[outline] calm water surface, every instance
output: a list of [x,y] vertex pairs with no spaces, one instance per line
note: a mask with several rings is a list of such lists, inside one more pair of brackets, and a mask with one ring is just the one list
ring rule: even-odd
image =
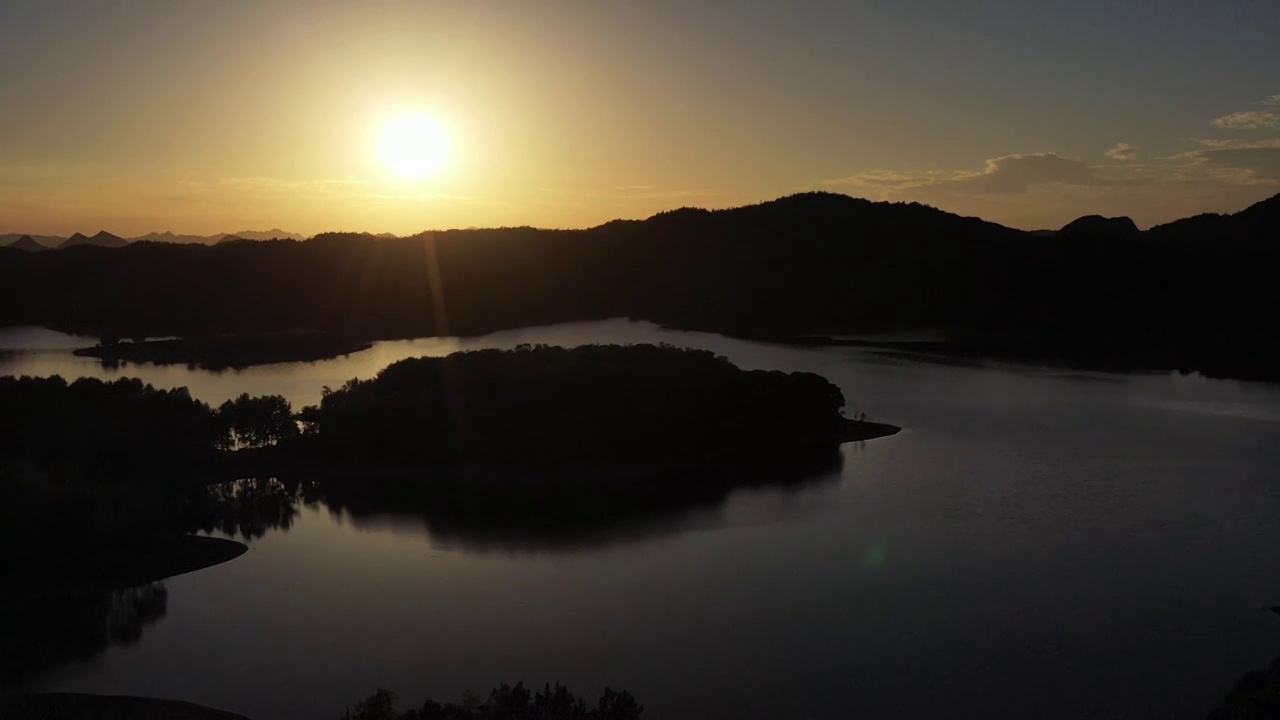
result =
[[442,528],[408,514],[354,517],[321,504],[300,507],[289,528],[266,531],[238,561],[167,580],[167,611],[132,644],[113,646],[93,659],[64,667],[39,682],[47,689],[175,697],[260,718],[329,718],[378,686],[393,688],[408,702],[450,699],[503,682],[559,680],[593,697],[605,684],[633,691],[653,718],[987,717],[1018,718],[1203,717],[1235,678],[1280,654],[1280,619],[1260,609],[1280,602],[1280,392],[1277,386],[1165,375],[1115,375],[996,364],[951,364],[850,349],[789,348],[612,321],[505,332],[481,338],[384,342],[347,358],[221,373],[143,365],[111,370],[67,350],[87,341],[28,330],[0,332],[0,374],[134,376],[217,403],[240,392],[285,394],[297,405],[317,402],[322,387],[366,376],[403,357],[523,343],[662,342],[713,349],[745,368],[817,371],[842,387],[850,410],[905,427],[899,436],[843,447],[843,469],[801,485],[739,492],[722,502],[589,538],[530,538],[493,529]]

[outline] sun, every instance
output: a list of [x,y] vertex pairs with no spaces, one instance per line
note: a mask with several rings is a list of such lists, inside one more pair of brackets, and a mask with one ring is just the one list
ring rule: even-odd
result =
[[377,148],[379,156],[388,170],[397,177],[408,180],[422,180],[436,176],[443,170],[449,159],[451,143],[448,133],[435,119],[425,114],[414,113],[394,116],[384,125],[378,135]]

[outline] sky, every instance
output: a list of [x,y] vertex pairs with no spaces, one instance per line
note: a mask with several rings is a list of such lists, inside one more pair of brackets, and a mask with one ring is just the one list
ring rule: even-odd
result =
[[[334,230],[406,233],[450,227],[517,225],[584,227],[684,206],[725,208],[815,189],[881,200],[912,200],[1026,229],[1055,228],[1083,214],[1128,215],[1143,227],[1202,212],[1231,212],[1280,192],[1280,8],[1276,0],[1049,2],[1026,0],[816,0],[812,2],[561,0],[361,2],[314,0],[5,0],[0,18],[0,231],[63,235],[104,229],[127,237],[162,230],[201,234],[278,227],[305,234]],[[399,177],[379,141],[381,130],[404,116],[428,117],[448,139],[445,161],[430,177]]]

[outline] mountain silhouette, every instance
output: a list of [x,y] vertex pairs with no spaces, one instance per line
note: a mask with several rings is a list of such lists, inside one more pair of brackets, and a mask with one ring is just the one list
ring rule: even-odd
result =
[[36,241],[29,235],[25,235],[17,240],[5,246],[11,248],[18,250],[33,252],[44,251],[51,248]]
[[247,230],[236,233],[218,233],[210,235],[188,235],[176,234],[170,231],[154,232],[132,238],[130,242],[143,241],[182,244],[196,244],[211,245],[230,240],[246,239],[253,240],[286,239],[301,240],[306,238],[295,233],[291,233],[278,229],[263,231],[255,231]]
[[227,233],[227,235],[248,240],[266,240],[279,239],[304,240],[305,236],[285,231],[278,228],[263,231],[245,230],[232,233]]
[[209,236],[193,235],[186,235],[176,234],[169,231],[163,232],[153,232],[138,236],[129,238],[129,242],[137,242],[144,241],[183,244],[210,244],[223,237],[220,235]]
[[1029,233],[915,203],[883,203],[828,193],[807,193],[723,211],[684,208],[582,230],[544,230],[528,227],[435,231],[387,240],[365,233],[322,233],[307,241],[234,243],[211,246],[141,243],[120,249],[92,248],[76,253],[0,253],[0,322],[127,337],[316,330],[369,340],[447,334],[474,335],[506,328],[620,317],[750,337],[788,338],[923,328],[945,330],[951,346],[967,352],[1066,359],[1111,367],[1192,370],[1243,377],[1280,377],[1280,341],[1269,333],[1280,289],[1273,279],[1280,271],[1280,195],[1231,215],[1200,215],[1141,232],[1127,219],[1084,218],[1053,234]]
[[91,237],[86,236],[81,233],[76,233],[59,246],[61,248],[67,248],[81,246],[93,246],[109,248],[121,248],[128,244],[128,241],[104,230],[99,232]]
[[1141,232],[1135,223],[1128,217],[1118,217],[1108,218],[1097,215],[1089,215],[1076,219],[1059,230],[1059,234],[1067,235],[1120,238],[1128,238],[1138,236]]
[[25,237],[30,237],[33,241],[47,249],[59,247],[66,239],[65,237],[40,235],[23,233],[12,233],[8,234],[0,234],[0,247],[11,246],[20,240]]
[[1234,214],[1207,213],[1177,220],[1166,224],[1155,226],[1145,232],[1143,236],[1169,241],[1190,241],[1211,236],[1227,240],[1249,243],[1264,242],[1276,237],[1277,228],[1280,228],[1280,193],[1270,198],[1260,201]]

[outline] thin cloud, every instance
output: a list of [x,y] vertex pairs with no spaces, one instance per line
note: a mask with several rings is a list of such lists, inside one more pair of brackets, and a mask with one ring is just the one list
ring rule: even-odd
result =
[[1280,139],[1250,140],[1200,140],[1203,149],[1138,162],[1137,147],[1127,143],[1119,143],[1107,156],[1125,161],[1123,165],[1096,165],[1051,153],[1012,154],[988,159],[981,170],[950,172],[910,172],[879,170],[825,180],[824,185],[857,188],[868,196],[884,199],[945,197],[1014,197],[1024,195],[1038,187],[1055,187],[1079,191],[1122,188],[1165,187],[1180,183],[1213,183],[1225,186],[1255,185],[1275,178],[1274,153],[1280,151]]
[[1061,157],[1053,153],[1009,155],[988,160],[982,172],[964,175],[946,184],[959,191],[983,194],[1023,194],[1033,186],[1045,184],[1058,184],[1074,186],[1094,186],[1112,184],[1112,181],[1101,178],[1097,169],[1079,161]]
[[1222,139],[1198,138],[1193,141],[1211,149],[1267,148],[1272,147],[1280,147],[1280,138],[1254,139],[1247,140],[1233,139]]
[[1233,113],[1213,120],[1211,124],[1217,128],[1236,130],[1261,129],[1280,127],[1280,113],[1268,110],[1261,111],[1246,111]]
[[904,189],[922,187],[932,185],[952,177],[955,173],[945,173],[938,171],[908,172],[909,171],[873,170],[853,175],[823,180],[821,184],[831,186],[852,186],[872,188]]
[[1214,171],[1223,171],[1234,174],[1238,183],[1243,184],[1271,183],[1280,182],[1280,140],[1275,140],[1272,144],[1247,147],[1222,147],[1196,151],[1181,156],[1192,166]]
[[1137,147],[1128,143],[1121,142],[1116,145],[1105,153],[1106,156],[1116,160],[1125,161],[1131,161],[1137,159]]
[[1053,153],[1034,153],[1030,154],[1013,154],[987,159],[982,170],[946,173],[935,171],[912,173],[880,170],[829,180],[825,184],[857,186],[895,191],[922,190],[960,194],[1011,195],[1023,194],[1031,187],[1043,184],[1057,184],[1077,186],[1092,186],[1113,184],[1117,181],[1100,177],[1096,168],[1079,161],[1061,157]]
[[1233,130],[1247,130],[1280,128],[1280,95],[1274,95],[1258,103],[1264,108],[1260,110],[1249,110],[1232,113],[1212,120],[1211,125],[1219,128]]

